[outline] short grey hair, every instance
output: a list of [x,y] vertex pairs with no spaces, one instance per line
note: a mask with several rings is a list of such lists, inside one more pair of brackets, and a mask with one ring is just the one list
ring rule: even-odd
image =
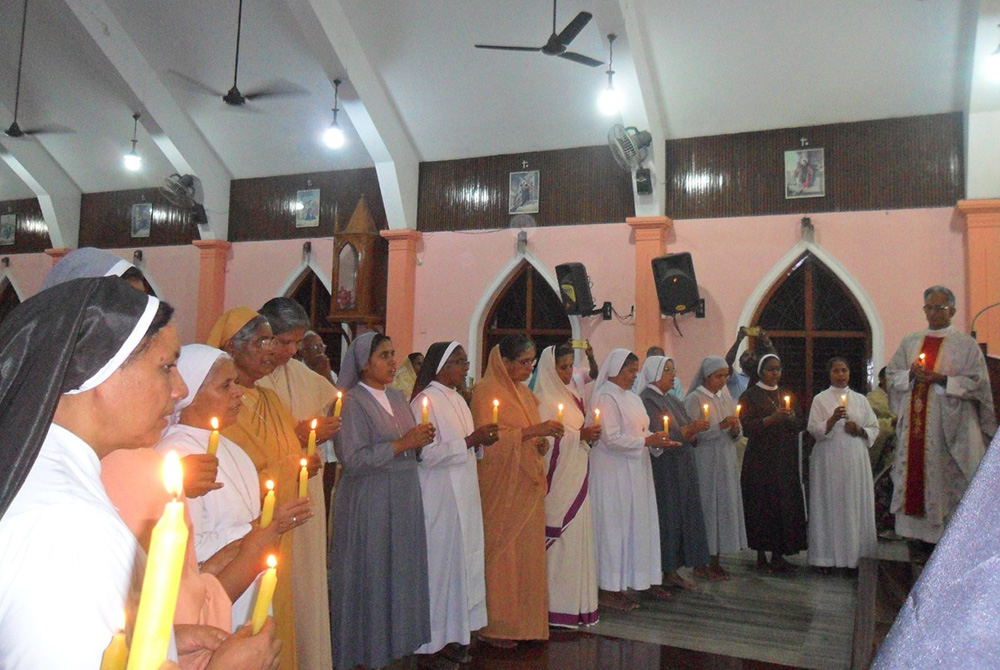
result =
[[269,321],[274,335],[278,335],[299,329],[307,329],[312,325],[308,315],[302,306],[293,299],[285,297],[277,297],[266,302],[258,312]]
[[304,334],[304,338],[306,337],[313,336],[321,338],[321,337],[316,331],[312,330],[307,330]]
[[935,285],[926,289],[923,294],[925,302],[933,293],[940,293],[945,295],[948,306],[952,307],[956,307],[956,299],[952,291],[948,288],[942,285]]
[[249,343],[260,327],[268,324],[268,319],[262,315],[258,315],[252,319],[233,335],[229,340],[234,352],[242,351]]

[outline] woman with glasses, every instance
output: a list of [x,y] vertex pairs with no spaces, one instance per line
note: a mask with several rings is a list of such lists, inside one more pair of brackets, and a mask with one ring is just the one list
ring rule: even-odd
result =
[[428,555],[431,625],[431,641],[417,650],[421,654],[439,654],[454,662],[468,662],[471,658],[468,651],[471,632],[484,627],[487,621],[484,569],[482,508],[477,472],[477,459],[483,456],[483,448],[497,442],[499,429],[493,422],[475,429],[470,408],[457,390],[463,383],[470,364],[463,347],[458,342],[436,342],[429,347],[416,380],[410,405],[415,421],[423,421],[423,403],[427,402],[427,421],[436,427],[435,439],[420,451],[418,470],[423,501]]
[[[546,437],[563,437],[563,426],[557,421],[541,421],[538,409],[539,400],[524,383],[532,375],[535,359],[535,344],[525,335],[508,335],[491,351],[486,372],[473,391],[472,414],[477,428],[498,422],[498,442],[485,450],[478,471],[483,510],[485,545],[485,572],[488,625],[480,634],[480,639],[494,646],[509,648],[516,646],[516,640],[542,640],[548,638],[548,607],[545,546],[545,507],[546,485],[544,454],[549,446]],[[494,406],[498,419],[494,421]]]

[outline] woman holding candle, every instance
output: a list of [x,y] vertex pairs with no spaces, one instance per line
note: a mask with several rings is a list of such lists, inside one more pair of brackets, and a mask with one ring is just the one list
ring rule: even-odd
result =
[[418,466],[427,538],[431,624],[431,641],[417,650],[418,655],[440,653],[450,661],[465,662],[469,660],[470,633],[486,626],[487,618],[483,552],[484,548],[482,509],[477,472],[477,461],[485,448],[498,440],[497,424],[488,424],[476,429],[468,405],[457,390],[463,383],[470,366],[464,348],[456,342],[438,342],[430,346],[416,380],[410,405],[414,418],[435,427],[434,440],[420,451],[421,460]]
[[546,483],[543,455],[549,446],[544,437],[562,437],[564,427],[554,420],[542,421],[538,409],[538,399],[524,383],[531,375],[535,360],[535,344],[525,335],[508,335],[491,351],[486,371],[474,390],[471,409],[477,427],[493,423],[495,399],[500,441],[485,451],[478,470],[483,509],[485,544],[485,570],[488,625],[480,634],[480,639],[494,646],[512,648],[518,640],[548,639],[548,607],[545,544],[545,505]]
[[436,435],[433,424],[416,424],[403,392],[389,387],[396,374],[395,353],[391,339],[371,331],[354,338],[342,363],[339,381],[345,393],[342,413],[343,429],[335,438],[335,448],[344,472],[336,493],[336,509],[330,564],[330,605],[334,666],[346,670],[360,664],[376,668],[410,654],[431,640],[426,537],[416,451],[430,444]]
[[[757,378],[741,397],[741,423],[748,440],[742,468],[741,481],[748,545],[757,551],[757,566],[758,570],[786,572],[795,568],[783,558],[806,548],[806,525],[803,492],[799,475],[798,433],[804,424],[797,414],[797,407],[788,391],[778,387],[782,371],[781,362],[777,355],[768,353],[762,356],[758,363]],[[769,550],[772,554],[769,564],[766,554]]]
[[702,508],[695,454],[701,447],[701,437],[709,427],[708,422],[696,414],[697,419],[692,421],[682,402],[671,393],[676,375],[674,360],[666,356],[649,356],[644,363],[638,381],[637,387],[649,419],[649,431],[666,430],[672,440],[680,442],[681,446],[666,450],[658,458],[652,459],[652,469],[659,521],[661,562],[665,583],[682,589],[695,590],[695,584],[678,573],[680,567],[704,568],[709,559],[709,549]]
[[545,457],[548,491],[545,499],[546,521],[546,546],[549,604],[549,625],[573,628],[582,625],[594,625],[598,619],[598,595],[593,520],[588,482],[590,442],[596,442],[601,432],[600,425],[585,425],[585,404],[572,385],[574,353],[569,343],[544,349],[540,358],[536,375],[535,391],[540,401],[539,412],[542,419],[552,419],[562,409],[563,436],[554,440]]
[[595,521],[600,606],[622,611],[632,611],[640,605],[627,594],[628,589],[648,591],[651,597],[668,600],[671,594],[660,586],[663,578],[660,549],[660,533],[650,455],[659,456],[663,448],[681,446],[661,430],[651,431],[649,418],[639,396],[631,392],[639,371],[638,357],[627,349],[614,349],[602,363],[591,402],[591,410],[600,410],[602,434],[590,451],[591,471],[590,481]]
[[831,386],[814,397],[809,415],[808,430],[816,440],[810,459],[810,498],[808,528],[808,562],[822,572],[829,572],[832,567],[856,568],[860,557],[876,555],[877,539],[875,524],[873,483],[868,449],[879,433],[878,419],[865,397],[849,388],[850,371],[846,358],[834,357],[827,364]]
[[735,553],[747,548],[747,541],[740,484],[740,471],[735,444],[741,439],[741,426],[734,402],[728,390],[729,365],[723,357],[710,356],[703,361],[693,380],[684,404],[690,416],[703,416],[707,409],[707,428],[698,435],[698,448],[693,451],[699,479],[699,486],[710,555],[709,566],[695,569],[695,576],[712,580],[726,580],[730,575],[722,568],[719,560],[720,554]]

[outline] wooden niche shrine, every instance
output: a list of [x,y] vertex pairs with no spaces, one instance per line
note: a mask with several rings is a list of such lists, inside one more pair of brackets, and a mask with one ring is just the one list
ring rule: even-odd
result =
[[371,328],[385,323],[388,267],[388,241],[381,237],[363,196],[345,227],[334,232],[334,248],[332,276],[334,287],[331,298],[330,321],[340,323],[363,324]]

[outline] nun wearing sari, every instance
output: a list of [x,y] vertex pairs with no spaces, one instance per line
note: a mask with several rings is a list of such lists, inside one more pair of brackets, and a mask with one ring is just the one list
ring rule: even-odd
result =
[[652,459],[652,471],[657,504],[660,539],[661,566],[666,583],[685,589],[695,589],[695,584],[677,573],[680,567],[702,567],[710,560],[699,488],[698,473],[695,457],[700,436],[709,425],[701,417],[696,421],[692,421],[682,402],[671,393],[675,372],[673,359],[665,356],[649,356],[644,363],[638,381],[639,394],[648,417],[650,431],[661,430],[666,416],[669,423],[669,435],[672,440],[679,442],[681,446],[666,450],[658,458]]
[[624,592],[629,589],[645,590],[662,583],[659,522],[650,455],[659,456],[665,447],[678,445],[663,432],[651,432],[649,418],[640,397],[631,391],[638,374],[638,359],[631,351],[618,348],[609,353],[601,366],[588,415],[593,417],[596,410],[600,410],[601,436],[590,452],[591,487],[596,535],[598,580],[603,604],[626,612],[638,606]]
[[546,452],[545,462],[548,491],[545,499],[546,541],[550,625],[575,628],[580,625],[592,625],[598,622],[598,597],[593,518],[589,493],[589,445],[586,439],[596,440],[600,433],[600,426],[585,426],[585,404],[566,380],[572,381],[574,351],[567,345],[544,348],[536,371],[535,392],[540,401],[539,414],[545,420],[557,419],[562,408],[563,437],[552,440],[552,447]]
[[470,644],[472,632],[485,627],[487,623],[482,505],[476,464],[486,447],[497,440],[497,425],[491,424],[476,429],[467,403],[455,389],[463,383],[470,366],[465,351],[457,342],[440,342],[430,345],[415,383],[410,407],[415,421],[422,422],[423,402],[427,402],[427,419],[436,429],[434,440],[420,451],[419,474],[427,539],[430,603],[431,640],[416,651],[420,654],[432,654],[444,649],[447,657],[453,661],[466,660],[467,651],[445,646],[453,643],[464,647]]
[[[240,447],[252,459],[258,475],[258,493],[263,497],[266,482],[272,480],[277,504],[281,505],[296,499],[300,461],[305,455],[295,431],[296,419],[273,391],[258,386],[256,382],[271,371],[273,364],[271,356],[272,332],[266,319],[248,307],[236,307],[223,314],[217,321],[209,335],[207,345],[225,350],[233,358],[237,369],[237,382],[244,390],[236,422],[221,433]],[[291,670],[297,667],[296,626],[292,579],[278,579],[272,605],[279,638],[284,642],[280,669]],[[293,533],[285,533],[281,538],[278,549],[279,570],[286,575],[291,575],[300,561],[324,564],[325,554],[298,556],[293,550]]]
[[719,562],[720,554],[736,553],[748,547],[736,443],[741,439],[741,430],[734,402],[728,391],[727,382],[730,366],[722,356],[709,356],[703,360],[685,398],[684,407],[689,416],[704,419],[707,405],[707,428],[698,435],[698,446],[694,453],[698,474],[700,495],[711,559],[707,569],[696,571],[696,575],[716,580],[729,578]]
[[545,541],[545,506],[546,480],[543,454],[548,445],[543,437],[563,435],[563,427],[555,421],[542,421],[538,412],[538,399],[524,383],[531,374],[535,355],[534,342],[522,335],[506,336],[491,352],[486,372],[474,389],[471,407],[475,425],[482,426],[493,423],[494,400],[498,400],[499,442],[486,449],[478,470],[483,509],[485,544],[485,568],[488,626],[480,632],[480,638],[493,646],[512,647],[519,640],[543,640],[549,637]]
[[431,640],[426,534],[415,450],[430,444],[435,434],[433,425],[416,425],[405,397],[398,389],[387,388],[395,376],[395,357],[391,340],[371,331],[355,338],[347,350],[338,377],[345,394],[342,407],[342,430],[335,438],[335,450],[344,472],[336,491],[334,527],[330,566],[330,608],[334,667],[346,670],[360,664],[375,668],[410,654]]

